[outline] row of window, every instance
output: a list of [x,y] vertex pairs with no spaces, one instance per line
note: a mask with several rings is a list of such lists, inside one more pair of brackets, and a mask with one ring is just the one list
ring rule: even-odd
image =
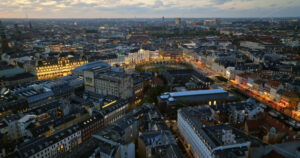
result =
[[[97,122],[97,123],[90,126],[84,129],[83,128],[82,136],[82,140],[86,140],[86,138],[88,138],[100,128],[103,124],[103,122]],[[69,149],[70,147],[70,145],[67,146],[63,143],[65,143],[67,139],[68,141],[76,137],[75,135],[76,133],[65,139],[60,142],[59,141],[57,148],[56,146],[52,146],[52,150],[57,150],[58,152],[64,150]],[[49,154],[50,149],[48,147],[48,149],[37,154],[33,156],[33,158],[46,157],[50,157],[50,152]],[[116,117],[108,121],[112,122],[120,118],[121,116],[118,115],[118,117]],[[125,108],[126,107],[121,107],[123,108],[119,108],[118,111]],[[45,151],[45,155],[44,153]]]

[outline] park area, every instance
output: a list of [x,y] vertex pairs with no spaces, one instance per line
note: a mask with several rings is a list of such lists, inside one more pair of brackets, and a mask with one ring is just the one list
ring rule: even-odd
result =
[[136,71],[141,72],[159,72],[168,70],[172,70],[189,69],[193,67],[189,64],[185,63],[155,63],[153,64],[142,64],[138,65],[135,67]]

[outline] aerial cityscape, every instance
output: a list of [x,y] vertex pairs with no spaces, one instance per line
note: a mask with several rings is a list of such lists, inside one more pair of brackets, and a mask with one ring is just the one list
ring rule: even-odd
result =
[[161,1],[121,0],[87,1],[67,0],[56,1],[48,0],[10,0],[0,3],[0,158],[50,158],[54,157],[69,158],[300,158],[300,1],[292,0],[248,0],[188,0],[184,1],[174,0]]

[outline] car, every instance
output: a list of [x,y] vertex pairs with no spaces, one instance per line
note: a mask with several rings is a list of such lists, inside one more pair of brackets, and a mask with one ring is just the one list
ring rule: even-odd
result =
[[260,104],[260,106],[264,109],[266,109],[268,107],[264,104]]
[[277,114],[279,113],[273,110],[268,112],[271,116],[272,116],[276,118],[279,117],[280,114]]

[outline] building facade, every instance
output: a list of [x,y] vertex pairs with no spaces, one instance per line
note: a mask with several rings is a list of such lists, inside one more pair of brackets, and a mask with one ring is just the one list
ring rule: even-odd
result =
[[72,74],[71,70],[75,69],[75,68],[84,64],[88,62],[86,59],[82,58],[74,58],[64,57],[60,57],[60,58],[53,60],[42,61],[38,63],[35,69],[36,74],[38,79],[40,80],[45,79],[53,79],[62,77],[67,76]]
[[209,122],[213,122],[212,115],[208,107],[189,107],[189,108],[178,109],[178,116],[177,123],[179,131],[184,140],[187,145],[187,148],[190,148],[192,153],[194,157],[199,158],[206,158],[237,157],[248,157],[248,151],[251,143],[248,141],[246,136],[241,133],[237,130],[228,125],[216,125],[206,123]]
[[118,97],[123,99],[127,99],[133,96],[133,80],[131,76],[123,72],[119,72],[115,71],[105,68],[106,69],[100,68],[94,68],[96,69],[86,70],[85,69],[84,73],[85,91],[92,92],[105,96],[110,95]]

